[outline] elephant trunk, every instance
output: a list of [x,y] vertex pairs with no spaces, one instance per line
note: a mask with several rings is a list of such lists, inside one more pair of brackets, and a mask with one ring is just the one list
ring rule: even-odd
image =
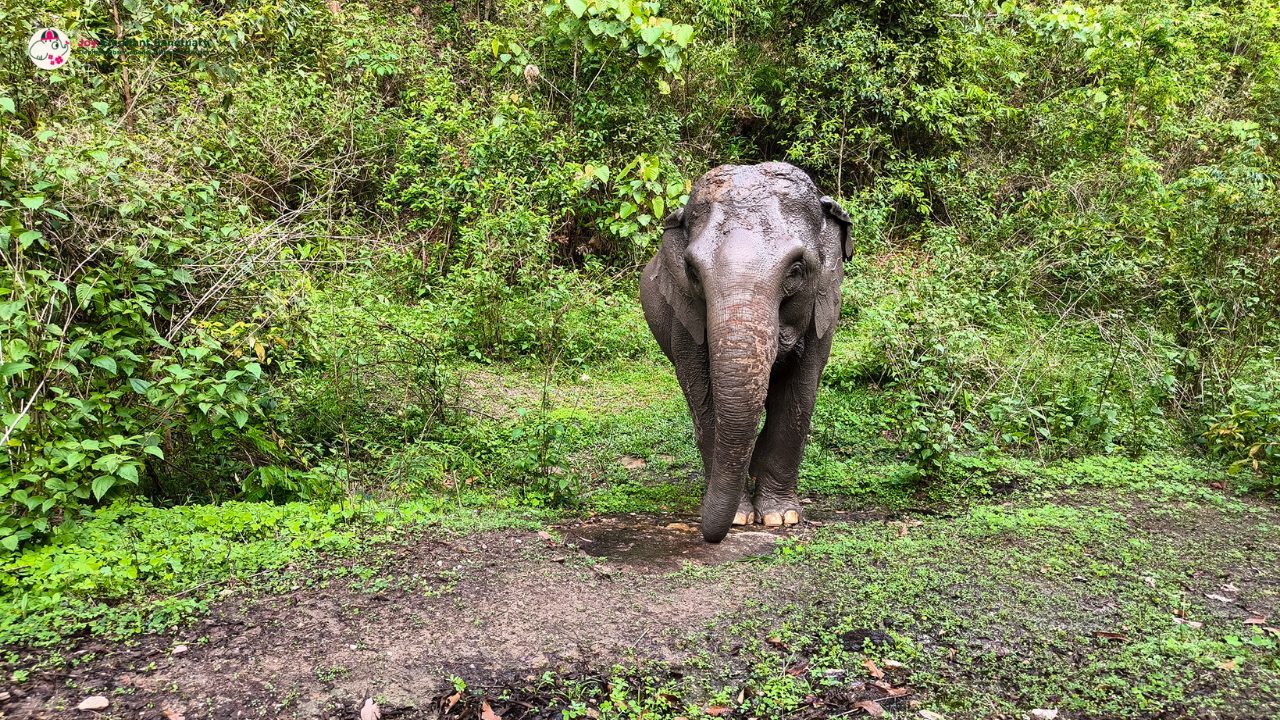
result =
[[720,542],[730,529],[748,479],[749,466],[766,400],[771,369],[778,351],[778,319],[775,307],[758,297],[747,295],[708,305],[707,326],[712,394],[715,399],[715,440],[712,465],[708,470],[708,483],[702,505],[701,531],[708,542]]

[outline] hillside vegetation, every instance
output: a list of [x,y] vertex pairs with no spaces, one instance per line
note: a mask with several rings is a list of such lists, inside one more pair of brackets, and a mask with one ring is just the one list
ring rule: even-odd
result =
[[[642,321],[637,271],[656,250],[662,216],[685,203],[692,179],[719,164],[787,160],[804,168],[853,215],[857,252],[846,268],[842,314],[802,470],[802,490],[843,507],[952,507],[1053,466],[1137,477],[1157,466],[1212,494],[1270,496],[1280,484],[1280,6],[1273,0],[1212,3],[1134,0],[1102,4],[972,0],[638,2],[634,0],[391,2],[200,0],[184,2],[41,0],[0,7],[0,255],[0,410],[8,462],[0,472],[0,643],[48,642],[78,631],[124,633],[182,622],[201,602],[174,594],[215,576],[281,566],[311,549],[359,546],[355,524],[430,517],[445,523],[528,526],[553,513],[696,509],[697,451],[673,375]],[[47,25],[80,40],[202,41],[210,52],[113,54],[77,46],[64,69],[40,71],[25,57],[31,31]],[[641,457],[675,482],[646,482],[617,462]],[[112,610],[148,598],[148,612]]]

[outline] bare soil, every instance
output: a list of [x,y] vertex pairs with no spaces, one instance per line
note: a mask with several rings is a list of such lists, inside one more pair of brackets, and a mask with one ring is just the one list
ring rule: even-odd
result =
[[489,532],[458,538],[425,535],[398,547],[387,547],[382,557],[345,559],[297,576],[297,584],[280,595],[247,587],[229,588],[208,617],[174,636],[146,636],[120,644],[90,641],[75,650],[61,670],[38,670],[0,706],[2,718],[83,718],[92,714],[74,709],[88,695],[105,695],[111,705],[95,717],[143,718],[356,717],[364,698],[377,697],[385,718],[438,716],[443,699],[455,692],[450,677],[464,677],[469,687],[520,687],[549,670],[569,677],[620,664],[662,661],[677,677],[709,621],[737,613],[746,599],[762,592],[748,572],[693,576],[698,568],[771,553],[778,539],[804,529],[736,528],[720,546],[702,542],[694,515],[628,514],[593,518],[559,528],[560,540],[525,531]]

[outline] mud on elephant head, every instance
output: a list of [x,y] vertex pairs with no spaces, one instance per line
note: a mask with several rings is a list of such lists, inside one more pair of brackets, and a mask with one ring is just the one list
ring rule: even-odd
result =
[[[836,201],[824,196],[804,172],[783,162],[748,166],[720,166],[695,181],[687,206],[665,218],[662,246],[641,276],[641,298],[648,326],[674,367],[691,413],[707,481],[702,510],[702,532],[707,541],[720,542],[732,525],[763,521],[767,526],[797,523],[802,513],[796,491],[798,471],[822,370],[827,361],[839,312],[843,262],[852,256],[849,217]],[[757,436],[762,416],[766,424]]]

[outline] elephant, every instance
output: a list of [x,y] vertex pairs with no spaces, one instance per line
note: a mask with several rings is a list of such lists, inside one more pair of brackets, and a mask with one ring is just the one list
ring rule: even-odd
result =
[[844,262],[853,256],[849,215],[834,199],[822,195],[806,172],[787,163],[768,162],[750,166],[724,165],[709,171],[693,183],[687,204],[663,218],[661,247],[641,273],[640,298],[646,321],[665,356],[671,361],[691,416],[707,482],[702,505],[701,530],[706,542],[719,543],[734,524],[792,525],[803,519],[797,491],[799,469],[823,370],[829,357],[839,312]]

